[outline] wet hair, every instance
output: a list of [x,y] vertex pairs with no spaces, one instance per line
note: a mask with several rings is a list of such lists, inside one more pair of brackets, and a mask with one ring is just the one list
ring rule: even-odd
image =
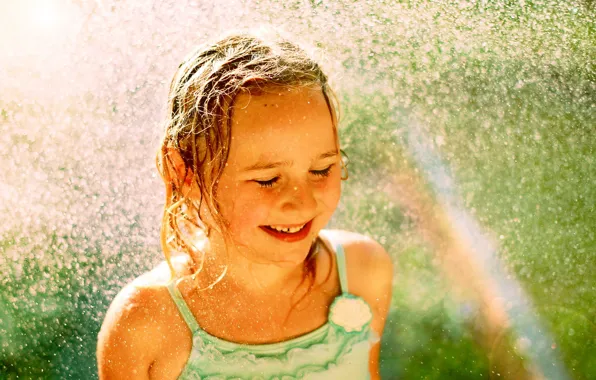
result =
[[[333,121],[335,137],[337,141],[337,125],[338,103],[320,66],[299,47],[278,35],[265,37],[249,34],[232,34],[218,41],[200,46],[184,59],[175,74],[170,87],[165,133],[157,157],[157,166],[166,186],[166,196],[161,228],[161,245],[173,279],[177,275],[171,262],[171,250],[189,254],[198,267],[192,278],[200,271],[202,264],[196,262],[195,257],[205,258],[192,244],[192,231],[198,229],[208,237],[213,228],[225,237],[228,231],[216,200],[217,184],[226,164],[230,148],[233,104],[236,97],[240,94],[258,95],[271,88],[320,88],[325,99]],[[317,237],[304,263],[306,275],[315,278],[314,255],[321,243]],[[192,183],[201,193],[192,199],[182,192],[186,177],[191,176]],[[185,175],[181,177],[170,156],[172,150],[178,153],[183,162]]]

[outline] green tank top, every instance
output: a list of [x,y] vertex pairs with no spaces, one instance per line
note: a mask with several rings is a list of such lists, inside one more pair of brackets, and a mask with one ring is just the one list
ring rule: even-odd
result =
[[192,332],[193,343],[190,355],[182,372],[178,379],[209,380],[255,379],[280,380],[303,379],[311,380],[356,379],[369,379],[369,352],[371,345],[377,342],[379,338],[370,327],[372,316],[369,305],[361,298],[349,293],[344,252],[340,244],[334,246],[342,293],[331,303],[327,323],[313,331],[301,336],[277,343],[265,344],[241,344],[228,341],[213,336],[201,329],[173,281],[168,284],[169,291],[182,316]]

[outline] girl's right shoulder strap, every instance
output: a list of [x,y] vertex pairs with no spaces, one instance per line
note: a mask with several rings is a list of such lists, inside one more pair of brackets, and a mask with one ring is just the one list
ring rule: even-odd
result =
[[200,327],[191,311],[190,310],[181,293],[177,287],[177,279],[174,279],[167,284],[167,287],[170,294],[180,313],[190,329],[194,333],[200,329]]

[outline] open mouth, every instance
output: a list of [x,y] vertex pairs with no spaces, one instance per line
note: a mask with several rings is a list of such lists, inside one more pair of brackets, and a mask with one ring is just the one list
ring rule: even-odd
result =
[[288,233],[296,233],[302,230],[306,225],[306,223],[302,225],[295,227],[289,227],[275,226],[273,225],[269,226],[265,226],[265,228],[271,229],[279,232]]
[[260,226],[261,229],[266,232],[270,235],[280,240],[289,242],[298,241],[303,239],[309,234],[312,224],[312,220],[304,224],[289,226],[278,225],[274,225]]

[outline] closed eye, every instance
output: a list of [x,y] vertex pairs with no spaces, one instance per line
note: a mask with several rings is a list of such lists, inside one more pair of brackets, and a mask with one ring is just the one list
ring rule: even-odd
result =
[[[255,182],[261,187],[265,188],[269,188],[273,187],[274,184],[278,182],[280,177],[274,177],[268,180],[252,180]],[[310,173],[316,176],[323,177],[327,177],[329,176],[332,169],[335,164],[332,164],[326,168],[319,170],[311,170]]]
[[259,186],[266,188],[271,187],[279,180],[279,177],[274,177],[273,179],[261,181],[262,180],[255,180],[253,181],[260,185]]
[[328,177],[332,168],[335,164],[333,164],[322,170],[311,170],[310,172],[315,175],[317,176],[324,177]]

